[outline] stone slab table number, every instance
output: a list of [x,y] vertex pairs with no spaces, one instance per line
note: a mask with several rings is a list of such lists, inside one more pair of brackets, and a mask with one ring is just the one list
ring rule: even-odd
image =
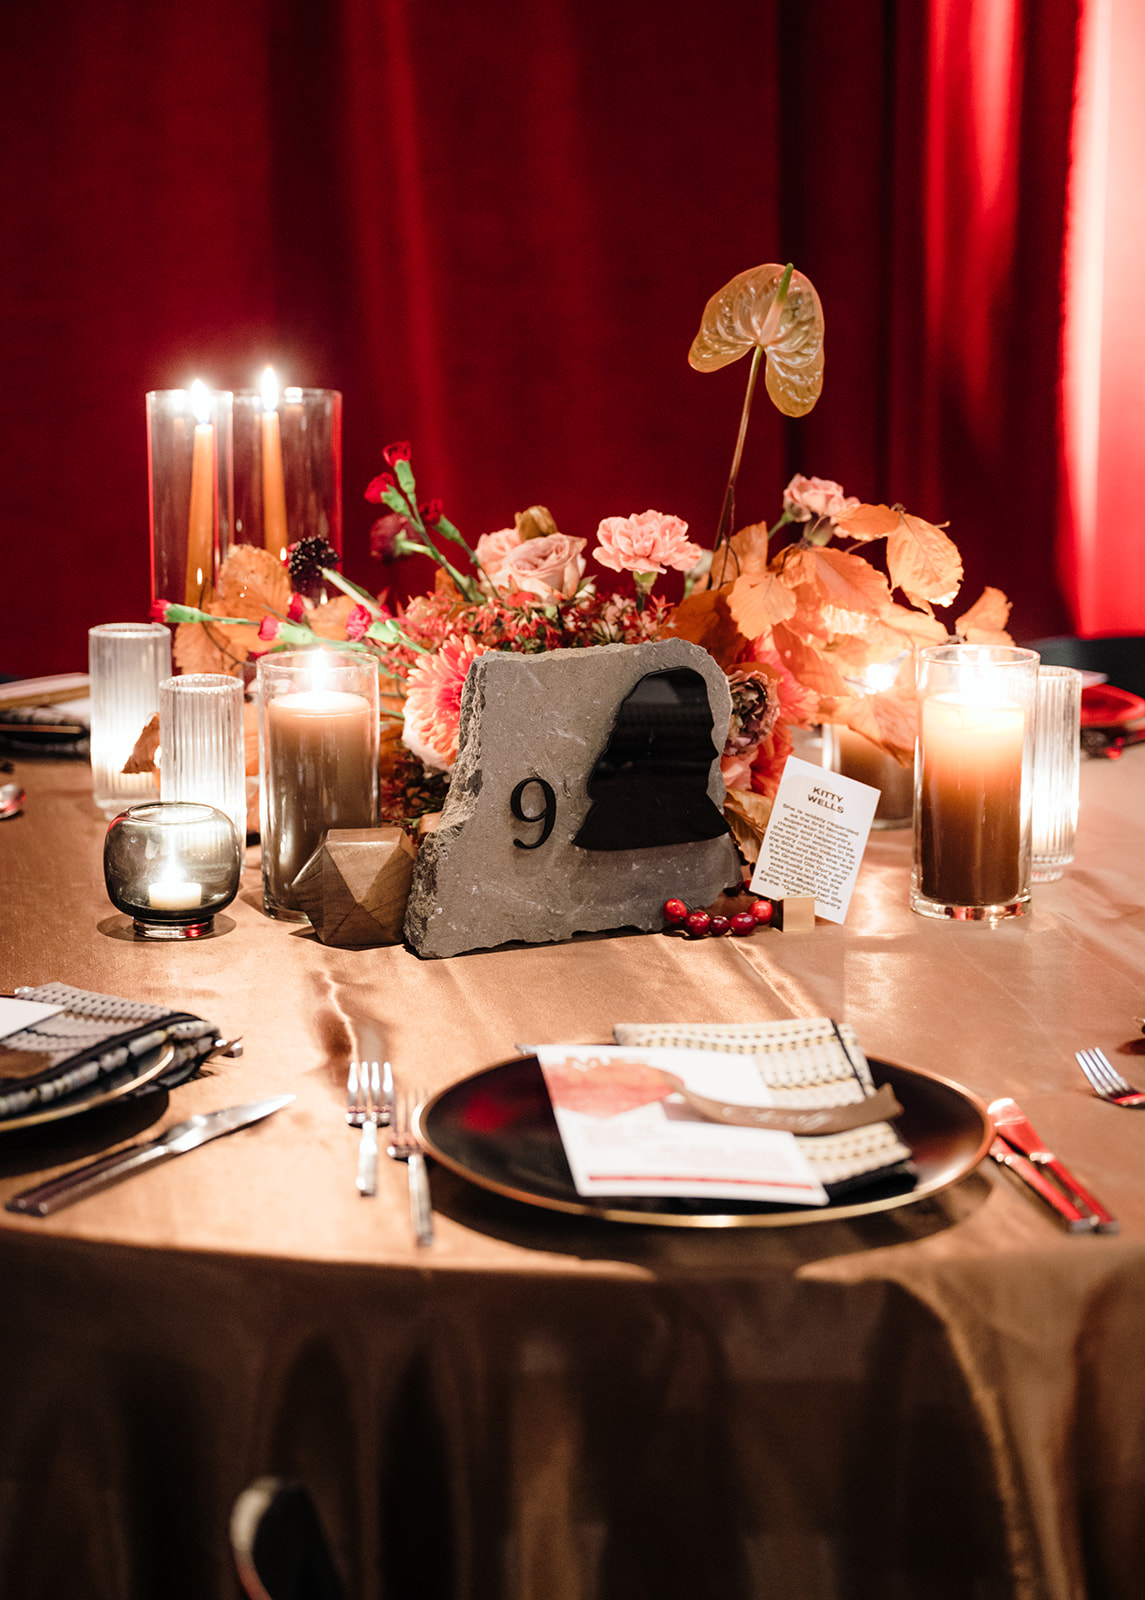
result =
[[732,708],[726,677],[707,652],[682,639],[615,645],[527,655],[490,651],[473,661],[462,695],[459,754],[440,824],[420,845],[405,922],[405,936],[420,956],[444,957],[512,942],[543,943],[566,939],[578,932],[660,928],[664,899],[678,894],[691,904],[705,904],[741,877],[739,858],[721,812],[725,789],[719,763]]

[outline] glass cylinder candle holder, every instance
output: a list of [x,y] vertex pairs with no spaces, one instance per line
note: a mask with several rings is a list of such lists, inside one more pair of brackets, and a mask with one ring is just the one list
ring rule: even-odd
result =
[[104,843],[104,873],[108,895],[116,909],[132,918],[137,937],[168,939],[196,938],[211,932],[214,916],[233,901],[239,889],[242,866],[242,845],[230,818],[208,804],[154,802],[130,807],[110,823]]
[[[881,750],[863,735],[844,725],[826,724],[823,731],[823,766],[879,790],[880,795],[872,825],[875,830],[910,827],[913,813],[914,781],[913,766],[903,766],[892,756]],[[903,652],[889,661],[871,664],[861,676],[847,678],[848,687],[858,694],[869,695],[893,687],[907,659],[907,653]]]
[[159,709],[159,683],[171,673],[171,632],[163,624],[103,624],[89,630],[89,663],[91,706],[90,748],[95,802],[109,817],[135,801],[155,796],[155,783],[151,773],[125,774],[121,771],[142,731]]
[[1083,680],[1081,673],[1071,668],[1041,665],[1038,672],[1033,778],[1032,827],[1032,881],[1045,882],[1059,879],[1073,859],[1079,800],[1080,766],[1080,717]]
[[361,828],[375,825],[378,803],[379,712],[377,663],[371,655],[315,650],[265,654],[257,664],[263,895],[264,908],[268,915],[295,921],[307,920],[293,891],[293,881],[330,828]]
[[918,663],[919,732],[915,768],[914,849],[911,888],[911,908],[927,916],[993,923],[1025,912],[1029,907],[1031,872],[1031,808],[1038,655],[1034,651],[998,646],[945,645],[921,650]]
[[[342,547],[342,394],[335,390],[287,387],[280,394],[273,372],[268,368],[262,393],[238,391],[234,398],[235,481],[235,542],[260,546],[281,557],[288,546],[308,537],[322,537],[340,554]],[[319,583],[310,598],[318,598]]]
[[209,601],[217,580],[219,566],[231,543],[233,523],[233,395],[228,391],[210,391],[198,381],[188,390],[152,391],[146,396],[152,597],[201,608]]
[[159,687],[161,800],[168,801],[191,801],[212,806],[230,818],[240,839],[246,842],[246,794],[243,687],[241,680],[220,674],[196,674],[167,678]]

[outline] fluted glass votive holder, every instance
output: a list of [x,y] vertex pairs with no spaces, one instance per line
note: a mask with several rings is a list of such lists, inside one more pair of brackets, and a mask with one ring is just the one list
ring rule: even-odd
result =
[[110,817],[134,802],[154,797],[155,787],[151,773],[124,774],[122,769],[143,729],[159,709],[159,683],[171,674],[171,632],[162,624],[117,623],[100,625],[89,630],[89,666],[91,701],[91,730],[90,743],[94,802]]
[[1083,680],[1080,671],[1065,667],[1041,665],[1038,674],[1033,786],[1032,841],[1032,881],[1047,882],[1059,879],[1074,858],[1074,845],[1079,803],[1080,767],[1080,720]]
[[264,911],[271,916],[298,921],[308,920],[293,889],[294,880],[330,829],[367,828],[376,824],[378,803],[379,710],[377,661],[371,656],[314,649],[263,655],[256,666],[259,719],[261,845]]
[[233,397],[230,391],[211,391],[198,382],[188,390],[151,391],[146,396],[146,406],[151,556],[151,598],[205,608],[217,581],[219,565],[230,547],[233,521]]
[[[879,790],[879,798],[872,823],[873,830],[909,828],[912,820],[914,792],[913,765],[903,766],[862,734],[843,724],[825,724],[823,730],[823,766]],[[908,655],[905,651],[888,661],[871,664],[861,675],[846,677],[848,687],[857,694],[867,696],[892,688],[907,665]]]
[[913,910],[931,917],[994,923],[1029,910],[1031,871],[1031,808],[1038,655],[1034,651],[998,646],[946,645],[921,650],[917,670],[919,725],[915,770],[914,845],[910,902]]
[[240,839],[246,841],[246,794],[243,685],[239,679],[219,674],[195,674],[166,678],[159,688],[161,800],[198,802],[215,807],[230,818]]
[[153,802],[129,808],[110,822],[104,844],[104,873],[108,896],[116,909],[132,918],[136,936],[170,940],[202,937],[212,931],[214,916],[234,900],[240,884],[243,854],[242,844],[229,817],[207,804]]
[[272,382],[260,393],[239,390],[234,397],[234,543],[258,545],[281,557],[288,546],[308,537],[321,537],[340,554],[342,547],[342,394],[335,390],[287,387],[280,393]]

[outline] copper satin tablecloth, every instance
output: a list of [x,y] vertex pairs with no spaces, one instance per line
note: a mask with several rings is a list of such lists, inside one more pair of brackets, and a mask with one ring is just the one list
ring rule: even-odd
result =
[[[698,1600],[781,1595],[786,1600],[1080,1600],[1145,1594],[1139,1535],[1145,1503],[1145,1116],[1099,1104],[1073,1064],[1074,1048],[1099,1044],[1145,1085],[1133,1019],[1145,1001],[1145,756],[1084,766],[1077,862],[1061,883],[1037,887],[1031,916],[995,930],[926,922],[908,911],[909,834],[873,835],[845,927],[699,943],[636,934],[423,963],[403,949],[340,952],[262,915],[255,871],[211,940],[177,945],[133,942],[102,892],[100,820],[84,766],[26,763],[27,815],[0,825],[0,989],[52,981],[185,1007],[246,1038],[245,1056],[143,1106],[0,1141],[0,1199],[76,1159],[190,1113],[289,1089],[298,1101],[276,1117],[40,1222],[0,1212],[0,1595],[14,1599],[236,1596],[225,1533],[235,1494],[263,1472],[301,1477],[312,1489],[352,1595],[528,1600]],[[822,1013],[853,1024],[868,1053],[952,1076],[987,1100],[1008,1092],[1122,1220],[1119,1237],[1072,1237],[989,1163],[939,1198],[865,1220],[733,1233],[624,1228],[520,1207],[434,1170],[437,1245],[419,1255],[409,1241],[404,1171],[383,1159],[376,1203],[355,1194],[356,1140],[341,1118],[352,1016],[376,1016],[388,1054],[434,1089],[511,1054],[516,1040],[606,1040],[614,1022],[744,1020]]]

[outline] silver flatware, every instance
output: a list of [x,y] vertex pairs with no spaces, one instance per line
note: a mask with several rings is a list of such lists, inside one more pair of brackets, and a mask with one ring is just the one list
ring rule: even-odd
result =
[[390,1141],[386,1149],[390,1158],[407,1163],[411,1230],[418,1247],[433,1245],[434,1227],[425,1158],[413,1129],[413,1119],[419,1100],[419,1094],[398,1087],[394,1099]]
[[1084,1074],[1098,1096],[1114,1104],[1128,1108],[1145,1108],[1145,1093],[1135,1091],[1125,1078],[1115,1069],[1101,1049],[1075,1051],[1075,1057]]
[[346,1121],[350,1127],[360,1129],[360,1135],[356,1186],[362,1197],[373,1197],[377,1191],[377,1127],[389,1121],[392,1093],[392,1075],[389,1061],[384,1062],[384,1080],[378,1061],[351,1061],[348,1075]]
[[205,1114],[198,1114],[165,1130],[158,1138],[131,1146],[73,1170],[67,1174],[14,1196],[6,1204],[7,1211],[37,1216],[45,1216],[113,1185],[128,1177],[179,1156],[268,1116],[292,1102],[296,1096],[288,1094],[263,1099]]
[[1007,1097],[992,1102],[988,1109],[998,1134],[1012,1149],[1051,1174],[1068,1198],[1081,1210],[1091,1215],[1094,1232],[1117,1233],[1120,1225],[1103,1205],[1091,1195],[1045,1145],[1015,1100]]

